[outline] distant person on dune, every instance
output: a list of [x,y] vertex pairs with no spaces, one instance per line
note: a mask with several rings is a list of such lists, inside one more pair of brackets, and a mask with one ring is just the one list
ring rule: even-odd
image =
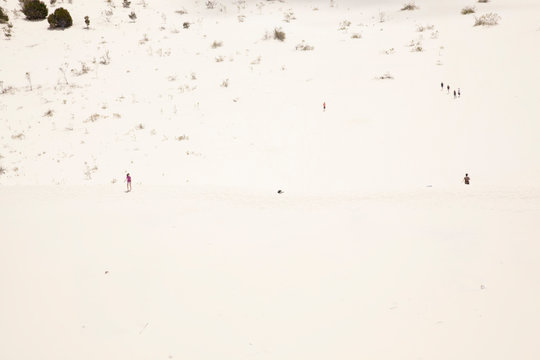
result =
[[323,111],[327,110],[326,109],[326,104],[327,103],[323,102]]
[[450,86],[448,85],[447,85],[447,92],[448,94],[450,90]]
[[459,87],[457,93],[458,93],[458,97],[460,97],[461,94],[460,89]]
[[441,92],[444,88],[444,85],[442,81],[440,85],[441,85]]
[[132,190],[131,183],[131,177],[129,173],[127,173],[126,178],[126,180],[125,180],[127,184],[127,192],[130,192]]
[[467,185],[471,184],[470,183],[470,178],[466,172],[464,179],[464,183]]
[[455,99],[457,95],[456,92],[456,91],[455,89],[453,93],[454,97]]

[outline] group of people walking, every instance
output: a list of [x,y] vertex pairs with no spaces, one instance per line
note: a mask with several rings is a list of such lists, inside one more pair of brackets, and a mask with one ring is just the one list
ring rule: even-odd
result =
[[[456,92],[456,89],[453,90],[453,94],[454,98],[460,97],[461,95],[460,87],[459,89],[458,87]],[[450,86],[448,83],[446,87],[447,91],[447,94],[450,94]],[[441,87],[441,91],[445,90],[444,89],[444,84],[442,81],[440,85]]]

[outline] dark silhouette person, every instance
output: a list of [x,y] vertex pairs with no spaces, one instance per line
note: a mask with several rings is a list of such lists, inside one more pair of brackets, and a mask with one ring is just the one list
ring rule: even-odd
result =
[[323,102],[323,111],[327,110],[326,109],[326,104],[327,103]]
[[450,87],[451,86],[447,85],[447,93],[449,93]]
[[457,93],[458,93],[458,97],[460,97],[461,94],[460,89],[459,87]]
[[445,89],[444,88],[444,85],[442,81],[441,83],[441,90]]
[[453,93],[454,97],[455,99],[456,97],[456,91],[455,89]]
[[464,183],[467,185],[471,184],[470,183],[470,178],[466,172],[464,179]]

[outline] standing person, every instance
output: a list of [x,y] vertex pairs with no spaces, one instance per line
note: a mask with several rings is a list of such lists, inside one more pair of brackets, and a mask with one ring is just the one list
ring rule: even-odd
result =
[[326,109],[326,104],[327,103],[323,102],[323,111],[327,110]]
[[129,173],[127,173],[126,178],[126,180],[125,180],[127,184],[127,192],[130,192],[132,190],[131,181],[131,177]]
[[456,97],[456,91],[455,89],[453,93],[454,97],[455,99]]
[[461,88],[458,88],[458,92],[456,93],[458,93],[458,97],[460,97],[461,94],[460,89]]
[[451,86],[447,85],[447,93],[449,93],[450,87]]
[[444,85],[442,81],[440,85],[441,85],[441,92],[444,88]]
[[469,178],[468,173],[466,173],[464,179],[464,183],[467,185],[471,184],[470,183],[470,176]]

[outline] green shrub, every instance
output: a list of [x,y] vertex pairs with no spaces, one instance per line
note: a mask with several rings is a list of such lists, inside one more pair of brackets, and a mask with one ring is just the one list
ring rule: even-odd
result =
[[22,11],[28,20],[42,20],[46,18],[48,14],[48,9],[45,3],[38,0],[24,0],[22,3]]
[[7,23],[9,21],[9,17],[5,14],[4,10],[0,7],[0,24],[3,23]]
[[66,9],[62,8],[57,8],[54,13],[49,15],[48,19],[47,19],[50,25],[50,28],[64,28],[71,27],[73,23],[72,18],[70,14]]

